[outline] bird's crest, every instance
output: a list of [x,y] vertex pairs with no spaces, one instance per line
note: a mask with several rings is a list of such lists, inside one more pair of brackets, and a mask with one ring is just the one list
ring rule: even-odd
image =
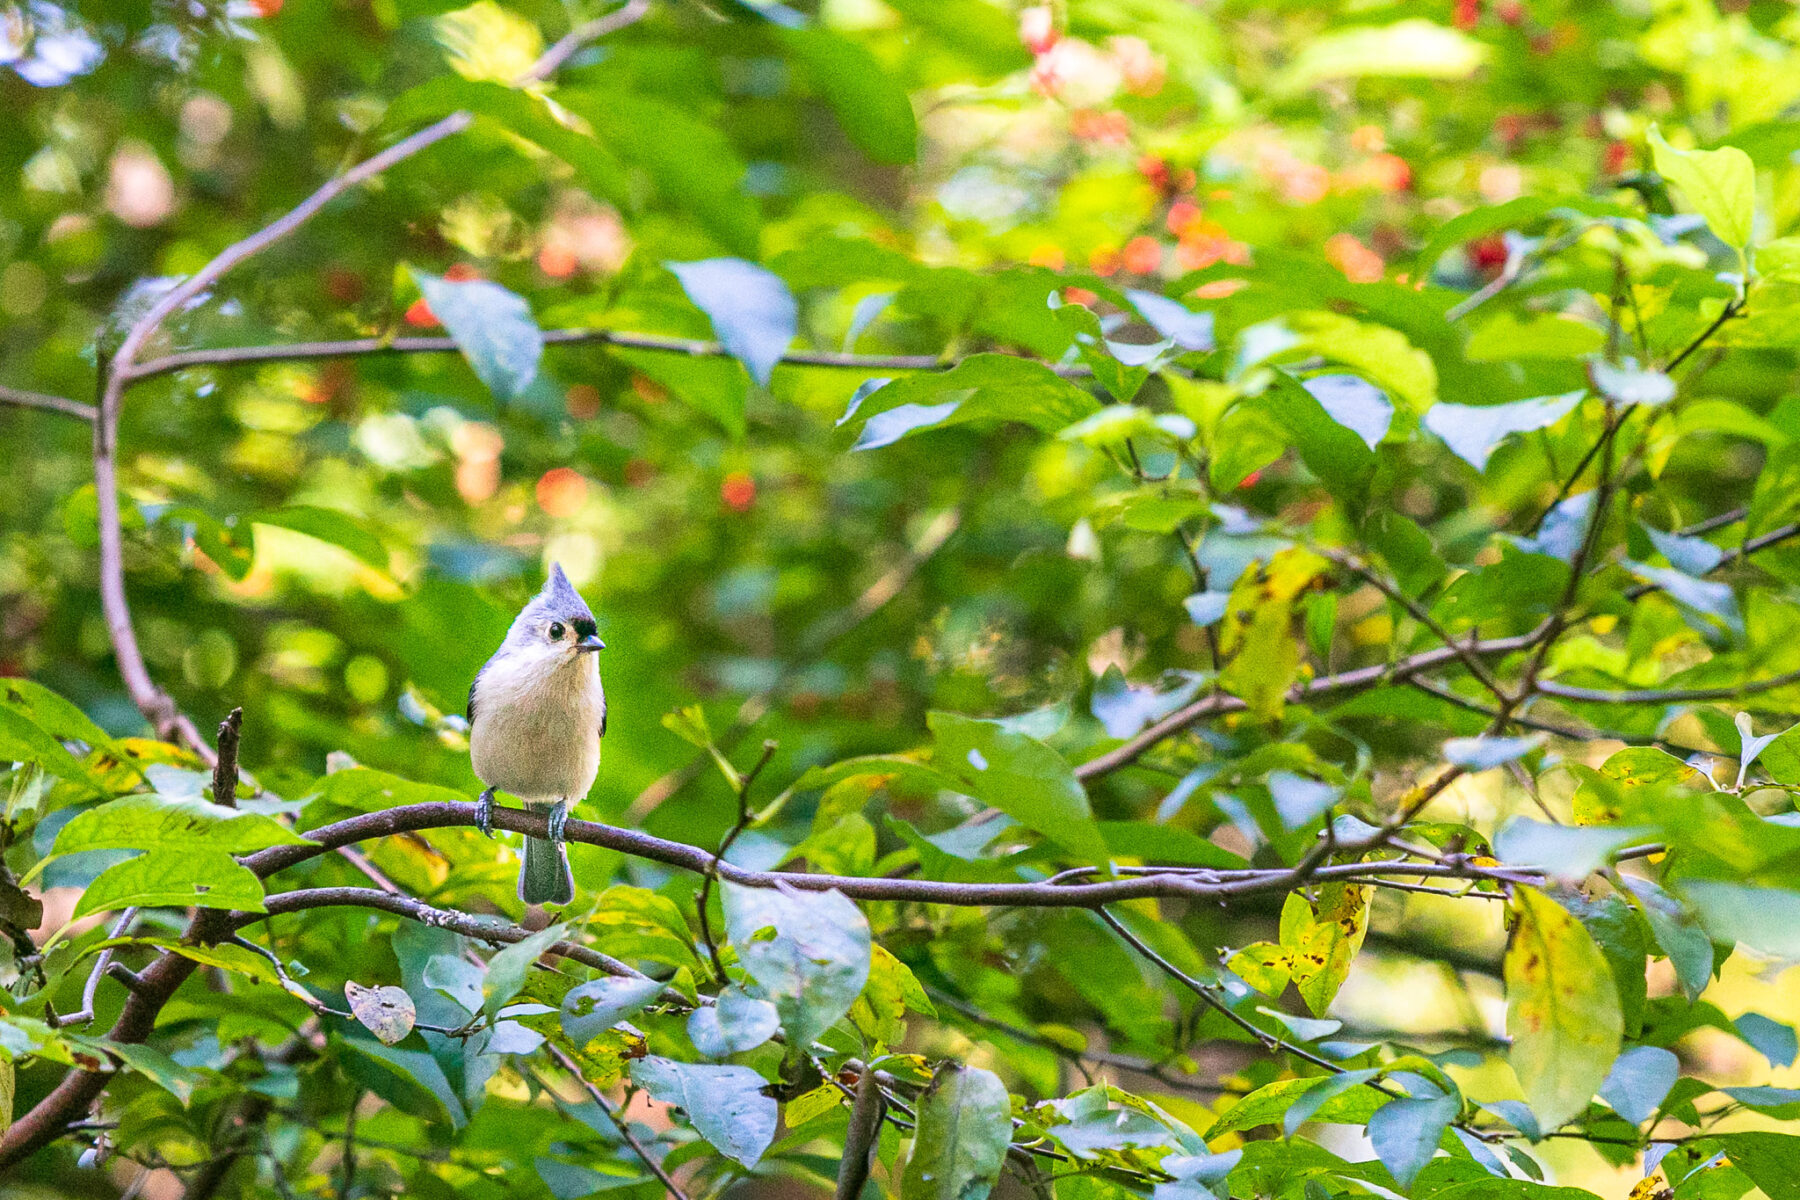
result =
[[587,604],[569,581],[560,564],[552,563],[545,583],[537,599],[537,603],[547,614],[567,620],[585,620],[592,628],[593,616]]

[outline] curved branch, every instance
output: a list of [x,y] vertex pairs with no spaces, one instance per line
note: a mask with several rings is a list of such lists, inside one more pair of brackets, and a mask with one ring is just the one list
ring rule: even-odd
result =
[[[1219,870],[1173,867],[1091,883],[1067,882],[968,883],[902,878],[850,876],[782,871],[756,871],[721,861],[718,877],[737,886],[815,891],[835,890],[850,898],[975,907],[1092,908],[1124,900],[1150,897],[1225,900],[1287,890],[1294,873],[1289,867]],[[463,802],[429,802],[363,814],[307,832],[312,844],[275,846],[242,859],[245,865],[263,878],[344,845],[376,838],[437,828],[474,826],[475,804]],[[565,828],[566,841],[596,846],[702,875],[714,867],[715,856],[704,848],[606,824],[570,819]],[[1468,880],[1498,878],[1495,870],[1466,863],[1410,863],[1387,860],[1320,867],[1314,877],[1352,879],[1428,876]],[[539,838],[546,835],[546,817],[521,809],[496,806],[491,817],[494,827]],[[380,906],[396,912],[417,902],[388,896]],[[360,896],[364,889],[340,889]],[[272,912],[280,894],[268,900]]]
[[[192,367],[396,354],[460,353],[460,347],[448,336],[374,337],[345,340],[202,349],[177,352],[144,361],[130,370],[130,379],[134,382]],[[594,328],[544,330],[545,345],[601,345],[693,357],[731,357],[730,351],[716,341]],[[874,355],[821,351],[790,351],[779,359],[780,364],[873,371],[928,371],[953,368],[960,360],[931,355]],[[1043,364],[1065,378],[1084,378],[1092,374],[1084,364]]]
[[16,406],[57,412],[91,422],[96,419],[97,411],[94,406],[62,397],[3,386],[0,386],[0,403]]
[[1739,696],[1763,693],[1800,682],[1800,670],[1766,679],[1716,687],[1684,689],[1679,688],[1614,690],[1598,689],[1562,684],[1554,680],[1538,680],[1535,689],[1543,694],[1561,699],[1595,703],[1626,704],[1679,703],[1731,699]]
[[[1512,637],[1470,642],[1424,651],[1390,664],[1378,664],[1320,677],[1291,687],[1287,699],[1296,703],[1317,696],[1374,686],[1386,682],[1405,682],[1413,676],[1471,655],[1502,655],[1532,648],[1545,635],[1546,627],[1542,626],[1530,633]],[[1076,766],[1076,778],[1087,781],[1126,767],[1157,743],[1211,715],[1245,710],[1248,706],[1238,697],[1223,694],[1206,696],[1165,717],[1116,748]]]

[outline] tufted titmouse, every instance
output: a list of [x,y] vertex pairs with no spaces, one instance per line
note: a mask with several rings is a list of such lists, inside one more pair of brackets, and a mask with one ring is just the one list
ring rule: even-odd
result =
[[607,710],[595,652],[604,649],[592,613],[558,565],[553,564],[543,590],[522,609],[499,648],[476,675],[469,694],[470,745],[473,770],[487,787],[478,800],[477,825],[490,837],[493,794],[498,789],[516,795],[526,806],[549,805],[548,840],[528,837],[518,887],[520,898],[529,903],[568,904],[575,893],[561,834],[571,805],[584,798],[597,776]]

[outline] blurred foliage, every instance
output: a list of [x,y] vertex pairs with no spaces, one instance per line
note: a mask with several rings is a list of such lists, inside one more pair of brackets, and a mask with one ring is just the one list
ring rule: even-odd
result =
[[[128,389],[119,428],[125,582],[148,670],[204,730],[242,706],[244,785],[220,799],[191,753],[156,740],[122,684],[101,607],[90,427],[0,396],[0,795],[1,1123],[28,1113],[70,1069],[118,1059],[99,1107],[7,1177],[7,1195],[170,1194],[313,1196],[657,1196],[646,1153],[693,1198],[849,1186],[901,1197],[1237,1198],[1797,1195],[1800,906],[1800,537],[1800,16],[1773,0],[1343,4],[1181,0],[662,1],[535,83],[516,84],[547,46],[603,10],[589,0],[0,0],[0,387],[87,401],[124,333],[162,290],[299,203],[327,178],[453,111],[475,122],[345,195],[165,322],[142,358],[364,338],[374,352],[165,361]],[[599,614],[611,715],[600,779],[579,815],[713,850],[743,816],[738,865],[987,885],[1161,865],[1274,885],[1230,900],[1136,899],[1103,909],[943,906],[721,885],[620,851],[574,846],[575,905],[516,945],[351,905],[275,915],[234,942],[184,936],[186,906],[254,912],[283,890],[368,884],[353,861],[322,854],[263,882],[238,860],[359,812],[475,795],[461,711],[471,678],[554,560]],[[516,921],[511,845],[443,827],[362,844],[376,872],[437,909]],[[105,1039],[127,991],[100,976],[92,1022],[69,1025],[102,944],[133,971],[175,954],[197,965],[141,1045]],[[668,986],[597,971],[599,950]],[[887,1106],[851,1103],[873,1067]],[[389,343],[446,334],[454,354]],[[560,938],[589,956],[534,963]]]

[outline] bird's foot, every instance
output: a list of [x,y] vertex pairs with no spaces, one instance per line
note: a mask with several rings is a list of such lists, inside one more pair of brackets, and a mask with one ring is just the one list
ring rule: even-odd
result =
[[482,834],[490,838],[493,836],[492,829],[492,817],[494,805],[494,788],[487,788],[479,796],[476,802],[475,824]]
[[559,801],[550,807],[547,816],[547,840],[559,844],[565,841],[564,832],[568,817],[568,804],[564,801]]

